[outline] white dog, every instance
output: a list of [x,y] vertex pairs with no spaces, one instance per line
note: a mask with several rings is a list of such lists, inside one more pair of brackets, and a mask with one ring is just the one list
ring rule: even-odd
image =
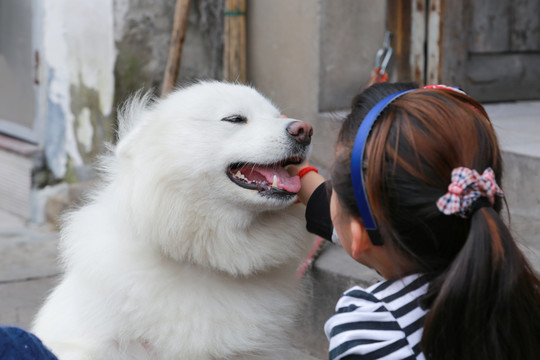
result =
[[202,82],[174,92],[164,99],[153,102],[146,96],[136,96],[120,112],[119,144],[103,162],[107,183],[95,193],[89,203],[67,217],[61,240],[61,253],[65,274],[38,314],[33,330],[60,359],[187,359],[275,359],[288,357],[278,352],[288,346],[287,328],[293,323],[298,291],[295,270],[309,249],[312,238],[306,233],[302,205],[294,204],[300,185],[298,177],[289,177],[283,166],[304,161],[310,150],[311,126],[305,122],[280,117],[280,111],[255,90],[246,86],[214,82]]

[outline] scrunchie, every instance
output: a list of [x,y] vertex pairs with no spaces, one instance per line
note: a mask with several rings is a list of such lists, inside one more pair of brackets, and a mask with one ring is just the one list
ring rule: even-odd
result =
[[481,197],[485,197],[492,206],[495,202],[495,196],[503,197],[504,193],[497,183],[492,168],[487,168],[481,176],[476,170],[463,167],[458,167],[453,170],[451,176],[451,182],[448,188],[448,192],[437,200],[437,208],[443,213],[447,215],[455,214],[463,218],[468,218],[470,215],[470,209],[472,204]]

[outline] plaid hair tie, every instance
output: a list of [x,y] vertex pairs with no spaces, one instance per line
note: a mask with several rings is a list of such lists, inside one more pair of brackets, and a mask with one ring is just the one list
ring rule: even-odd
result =
[[472,204],[481,197],[485,197],[492,206],[495,202],[495,196],[503,197],[504,193],[496,182],[494,173],[492,169],[488,167],[481,176],[476,170],[463,167],[458,167],[453,170],[451,176],[451,182],[448,188],[448,192],[437,200],[437,208],[446,215],[450,215],[455,214],[463,218],[467,218],[470,214],[470,209]]

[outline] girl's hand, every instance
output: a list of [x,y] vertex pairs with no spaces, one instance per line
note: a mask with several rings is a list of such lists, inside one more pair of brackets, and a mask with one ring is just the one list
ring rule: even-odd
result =
[[[304,204],[306,204],[314,191],[317,187],[325,181],[325,179],[315,171],[310,171],[303,174],[300,179],[301,183],[301,188],[297,195],[299,200]],[[298,165],[289,165],[286,169],[291,176],[296,176],[300,170],[311,166],[308,162]]]

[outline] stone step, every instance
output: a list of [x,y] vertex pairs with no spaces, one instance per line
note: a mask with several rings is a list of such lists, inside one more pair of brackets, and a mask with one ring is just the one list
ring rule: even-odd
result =
[[0,134],[0,209],[21,217],[28,218],[31,210],[31,186],[32,172],[39,160],[40,151],[36,145],[30,144],[23,141]]
[[306,353],[319,359],[328,359],[328,341],[324,332],[324,324],[329,317],[334,314],[335,305],[338,299],[345,290],[355,285],[366,287],[383,279],[376,272],[358,263],[348,256],[342,247],[327,242],[312,268],[305,275],[303,284],[306,295],[298,323],[297,335],[295,341],[296,346]]
[[504,191],[510,215],[508,222],[515,238],[534,267],[540,272],[540,102],[536,101],[493,104],[486,105],[485,109],[490,117],[499,140],[503,155],[504,174],[502,187]]

